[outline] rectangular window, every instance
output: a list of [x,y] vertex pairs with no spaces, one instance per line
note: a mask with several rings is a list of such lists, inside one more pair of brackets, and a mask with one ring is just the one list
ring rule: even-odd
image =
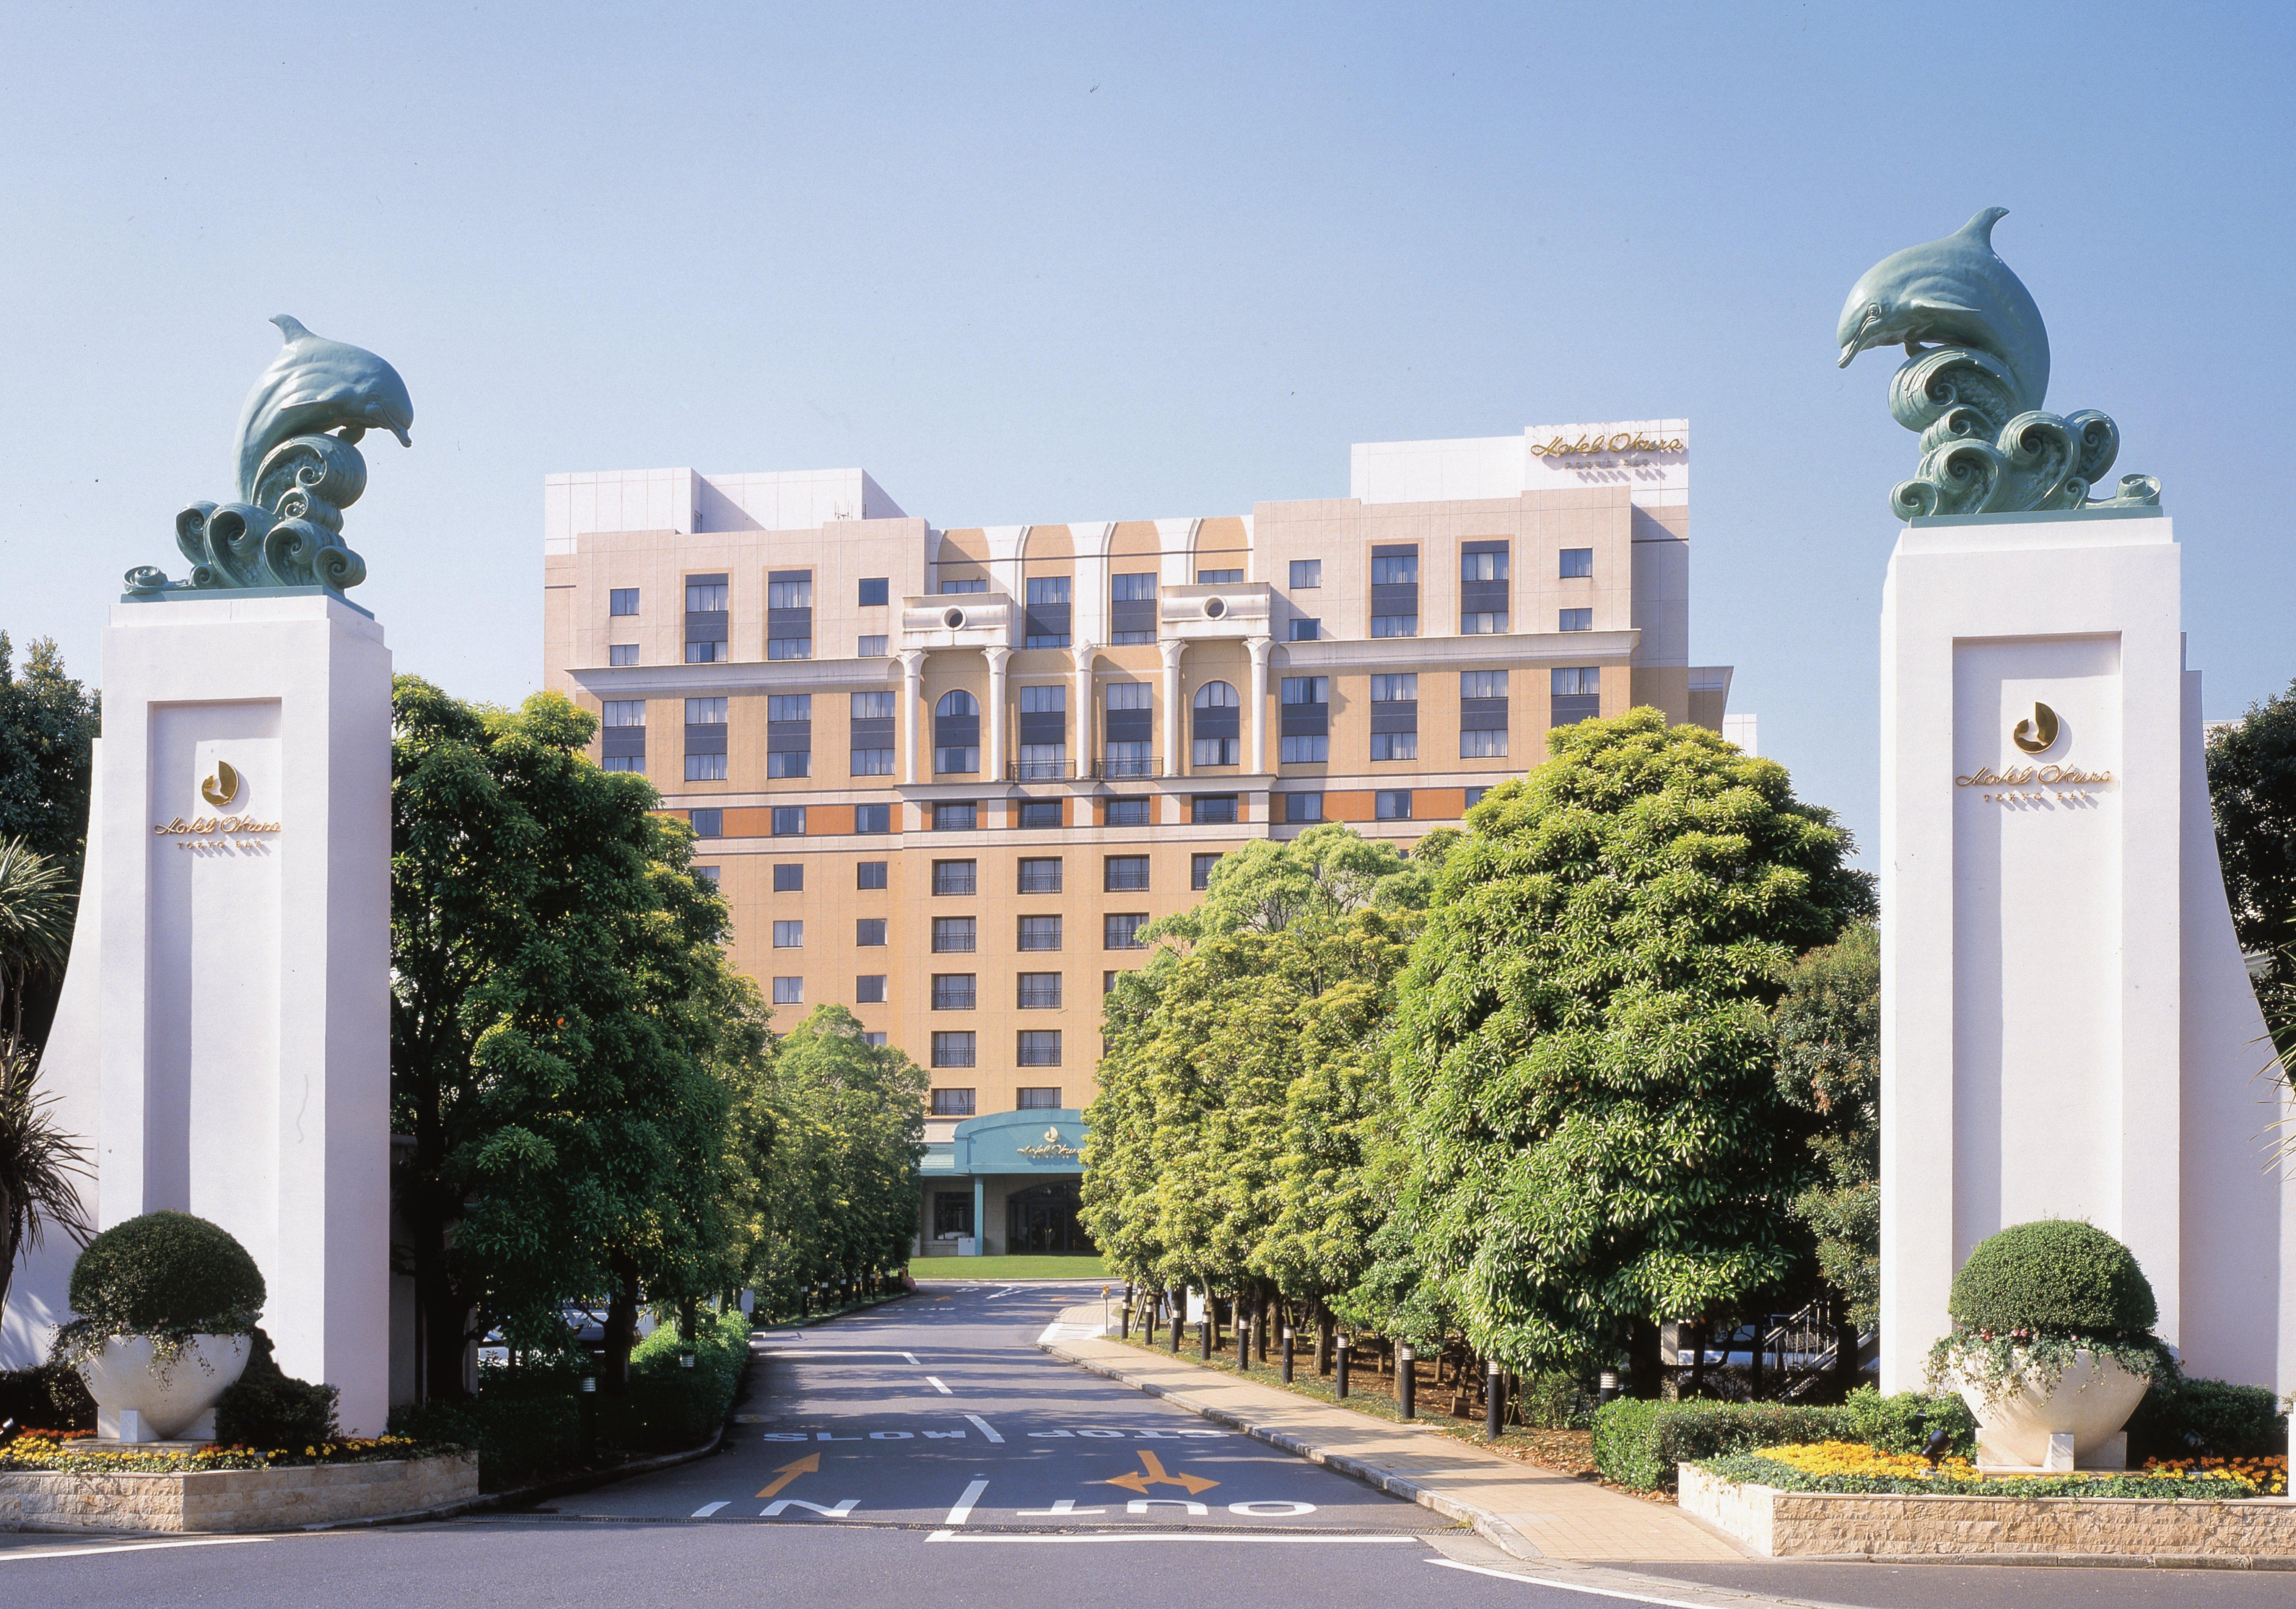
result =
[[888,1034],[883,1030],[865,1030],[860,1036],[864,1043],[872,1047],[882,1048],[888,1044]]
[[1464,543],[1461,556],[1461,631],[1463,635],[1502,634],[1509,630],[1508,612],[1509,543],[1501,539]]
[[685,700],[685,721],[688,726],[726,724],[728,700],[723,697],[710,698],[689,698]]
[[968,917],[936,917],[932,919],[931,944],[934,953],[972,953],[976,948],[976,918]]
[[802,921],[783,920],[773,923],[773,948],[802,948],[804,927]]
[[685,776],[686,781],[723,781],[727,779],[727,757],[724,752],[701,754],[688,753],[685,758]]
[[1381,791],[1375,794],[1375,815],[1379,820],[1407,820],[1412,818],[1412,792],[1407,790]]
[[1065,743],[1037,744],[1023,743],[1020,747],[1016,769],[1018,781],[1060,780],[1067,774]]
[[975,1033],[971,1030],[956,1031],[934,1031],[931,1036],[931,1063],[935,1068],[968,1068],[975,1065]]
[[1062,948],[1062,917],[1056,915],[1018,917],[1018,949],[1024,952],[1057,952]]
[[813,604],[813,585],[810,572],[771,572],[767,592],[768,609],[810,609]]
[[1157,595],[1156,583],[1157,578],[1154,572],[1138,572],[1111,575],[1111,602],[1120,603],[1153,601]]
[[1416,585],[1418,581],[1418,557],[1415,548],[1405,549],[1374,548],[1372,564],[1372,583],[1374,587],[1399,585]]
[[724,662],[730,659],[729,644],[724,640],[706,640],[702,641],[689,641],[685,645],[685,662],[690,664]]
[[689,576],[685,588],[686,610],[688,613],[725,613],[728,607],[728,587],[726,576],[720,575],[712,577]]
[[1416,732],[1384,733],[1374,732],[1370,738],[1370,759],[1374,761],[1411,760],[1417,759],[1417,735]]
[[1328,764],[1328,735],[1285,735],[1279,740],[1279,761],[1283,764]]
[[791,807],[773,807],[771,813],[771,833],[775,836],[803,835],[807,832],[805,806]]
[[1063,861],[1058,858],[1024,858],[1018,862],[1018,892],[1024,894],[1060,893],[1063,890]]
[[1111,799],[1105,801],[1103,824],[1108,826],[1146,826],[1151,825],[1150,815],[1151,800],[1146,797]]
[[1463,550],[1461,574],[1462,584],[1505,582],[1508,579],[1508,551],[1506,543],[1488,544],[1471,543]]
[[610,595],[610,615],[614,617],[636,616],[640,612],[640,588],[611,588]]
[[1461,672],[1460,695],[1463,701],[1507,697],[1507,673],[1504,670],[1481,670]]
[[1504,758],[1508,752],[1509,702],[1507,694],[1507,673],[1500,669],[1461,672],[1460,757],[1464,758]]
[[610,645],[610,665],[617,667],[635,666],[639,663],[639,645],[633,644]]
[[976,829],[979,805],[974,801],[937,801],[932,806],[932,828],[937,831],[968,831]]
[[602,768],[608,772],[644,773],[645,769],[644,755],[641,752],[634,754],[606,754],[602,757]]
[[1482,730],[1463,730],[1460,735],[1460,758],[1485,758],[1505,757],[1508,753],[1508,733],[1503,729],[1486,729]]
[[1022,973],[1018,975],[1017,1008],[1027,1010],[1061,1008],[1062,974],[1056,973]]
[[889,653],[889,637],[884,635],[865,635],[858,637],[857,643],[857,657],[861,658],[886,657]]
[[1146,944],[1139,936],[1151,919],[1146,913],[1109,913],[1103,918],[1103,948],[1113,950],[1144,948]]
[[1020,688],[1020,710],[1022,714],[1064,714],[1066,687],[1056,684],[1027,685]]
[[723,837],[723,809],[718,808],[694,809],[689,814],[690,823],[697,838],[713,839]]
[[[810,722],[812,694],[768,695],[768,722]],[[723,718],[722,709],[725,700],[714,701],[722,707],[719,719]]]
[[1316,588],[1321,587],[1322,560],[1293,560],[1289,564],[1289,587],[1293,590]]
[[1227,825],[1235,823],[1238,818],[1238,796],[1231,794],[1191,796],[1191,822],[1199,825]]
[[1109,711],[1149,711],[1152,708],[1152,685],[1145,682],[1111,685],[1104,689],[1104,707]]
[[773,867],[773,886],[775,892],[803,891],[805,866],[801,863],[775,864]]
[[772,981],[772,996],[775,1006],[803,1004],[803,981],[801,977],[776,976]]
[[1070,645],[1070,577],[1040,577],[1029,579],[1025,583],[1024,646],[1031,649],[1067,647]]
[[813,655],[813,644],[810,636],[800,636],[773,637],[768,639],[767,658],[770,661],[809,660]]
[[865,578],[858,580],[858,607],[884,607],[889,604],[889,578]]
[[1320,641],[1320,619],[1295,618],[1290,623],[1289,641],[1297,642]]
[[1112,856],[1104,858],[1103,891],[1144,891],[1150,887],[1150,858],[1146,856]]
[[1559,576],[1562,579],[1591,578],[1593,571],[1593,549],[1589,547],[1560,549]]
[[1243,583],[1244,572],[1240,569],[1218,569],[1214,570],[1200,570],[1197,573],[1197,582],[1201,585],[1238,585]]
[[855,997],[857,1004],[882,1004],[886,1002],[887,976],[883,974],[857,975]]
[[1057,828],[1063,825],[1062,802],[1058,800],[1026,800],[1019,802],[1015,825],[1021,828],[1035,829]]
[[696,877],[707,882],[714,889],[718,885],[720,877],[720,867],[713,865],[695,866],[692,870]]
[[767,775],[769,779],[805,778],[810,776],[810,753],[807,751],[775,751],[768,754]]
[[937,896],[969,896],[976,893],[977,862],[971,859],[957,860],[937,860],[932,863],[932,891]]
[[1598,667],[1557,667],[1551,670],[1551,694],[1550,725],[1556,726],[1570,724],[1600,715],[1600,670]]
[[1149,776],[1154,775],[1151,743],[1111,741],[1106,743],[1103,770],[1105,776],[1111,779]]
[[1558,630],[1563,632],[1593,630],[1592,619],[1593,612],[1591,608],[1562,609],[1558,612]]
[[1210,880],[1214,868],[1222,858],[1218,853],[1201,853],[1192,856],[1191,887],[1195,892],[1208,890]]
[[857,833],[882,834],[891,833],[891,806],[888,803],[863,803],[856,806],[855,830]]
[[1057,1110],[1061,1108],[1061,1089],[1057,1087],[1025,1087],[1016,1089],[1016,1110]]
[[1118,979],[1121,974],[1119,971],[1103,971],[1103,991],[1104,995],[1113,992]]
[[939,585],[939,592],[942,595],[959,595],[985,593],[987,589],[987,581],[985,578],[975,577],[962,579],[942,579]]
[[855,776],[890,776],[893,773],[895,751],[891,747],[881,748],[855,748],[849,751],[849,775]]
[[1157,576],[1152,571],[1111,576],[1111,644],[1118,645],[1154,642],[1157,633]]
[[1462,635],[1505,634],[1508,628],[1508,614],[1504,612],[1462,612],[1460,631]]
[[[950,1193],[936,1196],[936,1231],[938,1238],[952,1238],[972,1234],[971,1195]],[[931,1091],[931,1113],[938,1117],[970,1117],[975,1113],[975,1091],[972,1088],[936,1088]]]
[[1416,702],[1416,674],[1387,674],[1370,677],[1370,698],[1374,702]]
[[969,775],[980,771],[979,752],[978,746],[947,746],[935,749],[935,769],[937,775]]
[[889,690],[854,693],[849,695],[849,718],[855,721],[876,719],[892,720],[896,714],[896,694]]
[[856,889],[860,890],[884,890],[888,888],[889,861],[864,861],[856,863]]
[[1489,790],[1487,786],[1477,786],[1464,789],[1464,808],[1471,809],[1480,803]]
[[641,700],[603,701],[602,707],[602,725],[607,727],[644,727],[645,724],[646,701]]
[[1279,764],[1328,763],[1329,679],[1325,676],[1281,678]]
[[1374,638],[1410,637],[1418,636],[1418,618],[1415,614],[1406,615],[1374,615],[1371,620],[1371,636]]
[[[1061,1030],[1018,1030],[1016,1048],[1016,1063],[1021,1066],[1057,1067],[1062,1064]],[[1058,1098],[1056,1094],[1046,1104],[1057,1107]]]
[[856,921],[856,948],[883,948],[887,942],[887,918],[862,918]]
[[1319,823],[1324,819],[1323,794],[1319,793],[1286,793],[1279,796],[1283,800],[1283,820],[1287,825],[1300,825]]
[[1281,677],[1281,702],[1286,705],[1328,705],[1329,677]]
[[976,1007],[976,974],[931,974],[931,1009],[938,1011],[971,1011]]

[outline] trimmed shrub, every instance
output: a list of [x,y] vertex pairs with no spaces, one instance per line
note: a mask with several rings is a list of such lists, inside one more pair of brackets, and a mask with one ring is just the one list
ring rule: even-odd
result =
[[1974,1457],[1976,1424],[1965,1403],[1956,1394],[1930,1395],[1911,1391],[1884,1397],[1871,1384],[1853,1389],[1843,1405],[1855,1429],[1848,1439],[1864,1442],[1882,1451],[1904,1454],[1922,1454],[1931,1432],[1943,1427],[1954,1436],[1946,1451],[1951,1456]]
[[94,1429],[96,1408],[77,1370],[64,1364],[51,1363],[29,1369],[0,1372],[0,1419],[13,1419],[20,1428],[64,1431]]
[[160,1211],[127,1220],[93,1237],[74,1263],[68,1299],[80,1318],[71,1328],[91,1341],[133,1334],[180,1339],[193,1334],[243,1335],[253,1331],[266,1298],[264,1280],[252,1258],[228,1232],[209,1221],[181,1211]]
[[2136,1334],[2149,1331],[2159,1313],[2153,1291],[2132,1253],[2118,1240],[2087,1223],[2054,1219],[2009,1227],[1977,1245],[1953,1280],[1948,1309],[1960,1328],[2000,1334],[2021,1330],[2090,1334]]
[[1666,1402],[1621,1399],[1602,1406],[1595,1415],[1593,1443],[1596,1465],[1603,1477],[1620,1485],[1645,1490],[1671,1490],[1676,1487],[1677,1465],[1778,1445],[1855,1438],[1854,1409],[1841,1407],[1803,1407],[1768,1403]]
[[[2131,1463],[2141,1463],[2144,1458],[2179,1459],[2205,1455],[2231,1458],[2270,1457],[2286,1452],[2289,1445],[2289,1420],[2271,1390],[2205,1378],[2184,1377],[2156,1381],[2127,1424]],[[2199,1449],[2185,1439],[2198,1438]]]
[[240,1379],[217,1402],[216,1441],[265,1449],[289,1449],[332,1441],[337,1437],[336,1404],[340,1390],[333,1385],[314,1384],[285,1375],[276,1364],[270,1337],[258,1326],[253,1332],[250,1360]]

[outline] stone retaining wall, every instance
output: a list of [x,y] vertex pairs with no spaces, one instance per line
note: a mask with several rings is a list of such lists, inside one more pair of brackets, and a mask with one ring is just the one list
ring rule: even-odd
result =
[[256,1470],[221,1470],[172,1474],[82,1474],[52,1471],[0,1473],[0,1529],[26,1531],[119,1530],[176,1532],[223,1532],[277,1531],[405,1514],[467,1500],[479,1495],[477,1462],[472,1454],[413,1459]]
[[2132,1498],[2040,1498],[1786,1492],[1759,1484],[1729,1482],[1685,1464],[1678,1467],[1680,1506],[1768,1557],[1860,1555],[1898,1557],[2014,1554],[2246,1558],[2296,1557],[2296,1505],[2284,1498],[2229,1502]]

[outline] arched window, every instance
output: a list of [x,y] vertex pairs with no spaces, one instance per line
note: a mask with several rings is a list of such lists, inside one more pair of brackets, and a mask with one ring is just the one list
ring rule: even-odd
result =
[[967,774],[980,771],[980,711],[978,702],[971,694],[959,689],[945,695],[937,704],[934,722],[935,768],[936,774]]
[[1197,768],[1240,765],[1240,700],[1234,686],[1224,681],[1211,681],[1201,688],[1194,696],[1193,719],[1193,761]]

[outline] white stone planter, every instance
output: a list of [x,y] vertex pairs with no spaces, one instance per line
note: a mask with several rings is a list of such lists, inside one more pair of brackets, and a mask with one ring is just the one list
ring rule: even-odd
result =
[[[2120,1432],[2150,1386],[2150,1376],[2129,1373],[2110,1358],[2100,1358],[2085,1349],[2078,1352],[2052,1391],[2044,1391],[2037,1371],[2020,1359],[2020,1379],[1989,1398],[1984,1386],[1962,1372],[1957,1362],[1948,1380],[1978,1420],[1980,1467],[2021,1467],[2037,1469],[2120,1468],[2126,1465],[2126,1439]],[[2070,1436],[2070,1451],[2061,1437]]]
[[149,1337],[114,1337],[101,1351],[78,1364],[78,1369],[98,1407],[97,1438],[135,1442],[180,1439],[208,1440],[214,1436],[212,1409],[221,1395],[241,1377],[250,1358],[251,1337],[202,1334],[192,1336],[179,1351],[161,1364],[154,1359],[154,1343]]

